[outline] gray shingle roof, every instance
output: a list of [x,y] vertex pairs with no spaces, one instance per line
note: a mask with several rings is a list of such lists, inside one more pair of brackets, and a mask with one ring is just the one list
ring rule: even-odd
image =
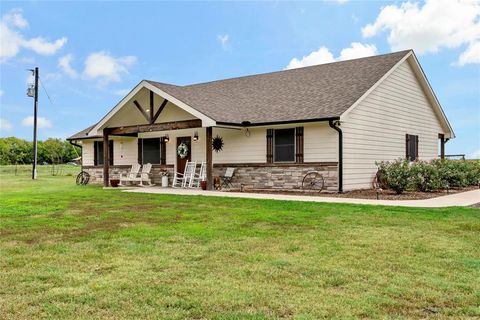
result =
[[76,140],[80,139],[95,138],[100,136],[89,136],[88,133],[91,129],[93,129],[96,124],[93,125],[69,137],[67,140]]
[[344,112],[400,60],[410,51],[403,51],[394,53],[289,70],[184,86],[178,86],[151,81],[147,81],[218,122],[235,123],[239,124],[246,120],[252,123],[264,123],[318,119],[334,117],[338,117]]
[[[179,86],[152,81],[148,82],[209,117],[218,122],[237,124],[247,121],[253,124],[283,122],[303,121],[338,117],[352,105],[398,62],[410,51],[410,50],[369,57],[288,70],[183,86]],[[80,138],[89,129],[85,129],[68,139],[75,137]]]

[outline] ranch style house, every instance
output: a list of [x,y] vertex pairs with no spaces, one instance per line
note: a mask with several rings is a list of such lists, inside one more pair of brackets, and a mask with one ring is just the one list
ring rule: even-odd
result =
[[183,86],[143,80],[97,123],[68,138],[69,142],[82,146],[82,168],[91,174],[91,181],[109,186],[109,179],[127,173],[132,165],[152,163],[153,183],[160,183],[160,172],[168,172],[170,183],[175,172],[183,172],[187,160],[206,163],[207,189],[211,189],[214,177],[223,175],[227,167],[235,168],[233,183],[254,189],[301,189],[302,178],[308,171],[319,170],[325,178],[325,190],[335,192],[370,188],[377,169],[376,162],[401,158],[429,160],[444,156],[446,142],[454,137],[454,133],[413,51],[409,50],[394,53],[275,72]]

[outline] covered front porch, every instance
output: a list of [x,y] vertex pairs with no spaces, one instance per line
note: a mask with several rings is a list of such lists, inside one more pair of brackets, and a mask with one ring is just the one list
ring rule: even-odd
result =
[[[194,152],[196,158],[205,162],[206,170],[206,183],[207,190],[213,190],[213,162],[212,127],[202,127],[202,121],[198,119],[192,120],[178,121],[154,124],[109,128],[103,128],[103,166],[102,171],[103,185],[107,188],[110,184],[110,177],[128,174],[130,166],[126,165],[120,166],[111,165],[109,157],[112,153],[109,148],[111,137],[135,137],[137,141],[138,151],[138,160],[140,164],[149,163],[147,159],[154,159],[146,148],[144,141],[154,140],[158,139],[160,157],[158,163],[152,164],[152,169],[151,176],[154,183],[158,184],[163,172],[168,174],[170,186],[175,172],[183,173],[187,161],[192,161],[192,157]],[[169,156],[176,159],[174,164],[167,164],[167,150],[175,155],[169,154]],[[185,146],[185,152],[180,155],[178,151],[180,146]],[[200,137],[199,131],[203,131],[203,141],[199,141]],[[174,148],[168,148],[166,144],[171,144]],[[204,150],[203,156],[198,153]],[[197,144],[203,143],[203,148]]]

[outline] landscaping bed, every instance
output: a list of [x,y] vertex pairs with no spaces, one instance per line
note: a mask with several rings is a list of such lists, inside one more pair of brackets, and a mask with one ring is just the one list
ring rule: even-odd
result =
[[[339,194],[340,193],[323,192],[319,193],[317,192],[303,191],[298,189],[294,190],[283,190],[261,189],[248,189],[244,192],[255,193],[275,194],[296,195],[322,197],[352,198],[365,199],[377,199],[377,190],[369,189],[350,191]],[[386,190],[378,191],[378,198],[382,200],[417,200],[434,198],[478,189],[476,186],[469,186],[469,187],[446,190],[442,190],[429,192],[411,191],[404,191],[403,193],[399,194],[391,190]],[[224,191],[231,192],[239,192],[240,190],[236,189],[226,190]]]

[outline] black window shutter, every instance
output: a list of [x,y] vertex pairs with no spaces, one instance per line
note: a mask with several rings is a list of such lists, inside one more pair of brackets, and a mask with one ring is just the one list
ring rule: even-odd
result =
[[160,138],[160,163],[161,165],[165,165],[166,163],[166,144],[164,138]]
[[419,139],[418,135],[414,135],[406,134],[406,158],[410,161],[414,161],[418,159],[418,149]]
[[296,135],[296,162],[299,163],[303,163],[304,161],[304,128],[302,127],[296,127],[296,131],[295,129]]
[[109,165],[112,165],[113,167],[114,161],[114,142],[113,140],[109,140]]
[[410,135],[408,134],[406,134],[406,159],[409,160],[410,160]]
[[419,159],[418,158],[418,152],[419,138],[417,134],[415,137],[415,160]]
[[94,141],[94,166],[97,166],[99,164],[98,157],[98,142],[96,141]]
[[138,163],[142,165],[143,163],[143,139],[139,138],[138,139]]
[[272,129],[267,129],[266,139],[267,145],[267,152],[266,157],[267,163],[273,163],[273,134],[274,130]]

